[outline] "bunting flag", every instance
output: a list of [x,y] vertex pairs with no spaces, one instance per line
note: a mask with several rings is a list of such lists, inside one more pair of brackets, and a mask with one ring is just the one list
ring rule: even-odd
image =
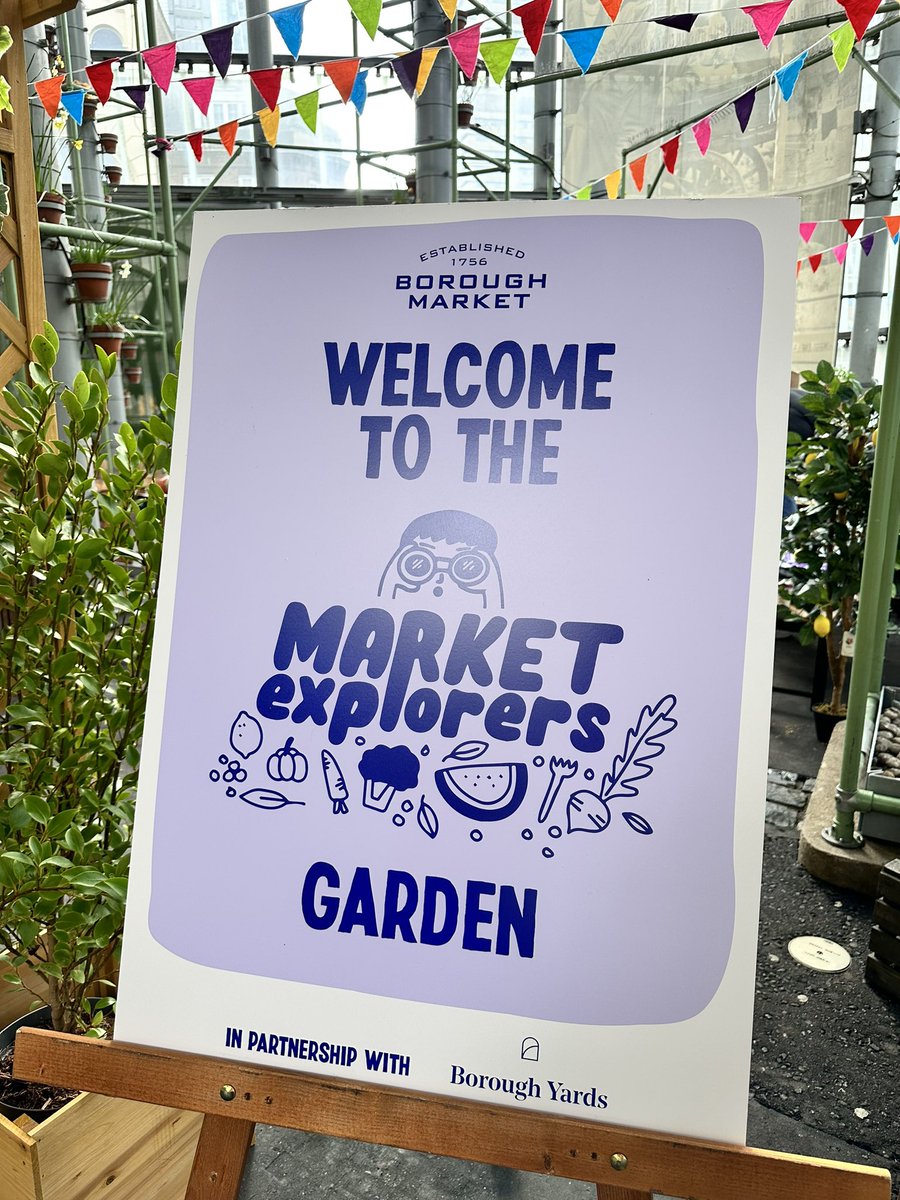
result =
[[297,59],[299,55],[303,34],[303,24],[305,1],[301,3],[269,13],[281,37],[292,58]]
[[440,5],[448,21],[452,22],[455,18],[457,7],[457,0],[439,0]]
[[176,58],[176,42],[166,44],[142,51],[141,55],[147,67],[153,81],[163,93],[167,93],[170,85]]
[[805,243],[809,244],[811,238],[815,231],[817,226],[817,222],[802,222],[799,226],[799,232],[800,236]]
[[529,0],[529,2],[512,9],[512,13],[520,18],[523,33],[533,53],[537,54],[542,39],[552,0]]
[[884,222],[887,227],[893,241],[896,243],[900,237],[900,216],[888,215],[883,217]]
[[[477,63],[479,48],[481,28],[481,24],[475,24],[448,35],[447,40],[449,47],[465,77],[470,80],[474,75]],[[545,0],[533,0],[534,3],[543,3]]]
[[590,200],[592,193],[592,184],[585,185],[574,194],[574,198],[577,200]]
[[181,81],[183,86],[203,115],[208,115],[209,108],[215,82],[215,76],[210,76],[196,78],[192,77]]
[[808,260],[811,269],[813,273],[816,273],[821,263],[823,255],[821,253],[817,253],[810,256]]
[[839,73],[844,71],[853,49],[855,41],[853,26],[849,22],[841,25],[837,30],[828,33],[833,45],[832,54]]
[[870,233],[860,238],[860,244],[865,255],[868,256],[874,243],[874,233]]
[[155,140],[155,146],[151,149],[151,153],[158,158],[162,158],[163,155],[173,150],[174,146],[174,142],[170,139],[163,137],[157,137]]
[[678,155],[680,139],[680,134],[676,136],[664,143],[660,147],[663,157],[665,168],[670,174],[674,173]]
[[295,107],[299,115],[312,133],[316,134],[319,99],[319,92],[316,90],[305,94],[295,99]]
[[711,122],[709,116],[697,122],[691,128],[702,157],[706,155],[710,143],[711,133]]
[[346,105],[349,100],[360,64],[359,58],[336,60],[322,64],[325,72],[331,80]]
[[856,40],[861,39],[878,8],[880,0],[838,0],[838,2],[845,10],[856,36]]
[[864,218],[854,218],[852,219],[842,219],[840,222],[850,238],[854,237],[863,223]]
[[691,32],[699,14],[689,13],[653,18],[652,21],[660,25],[672,28],[685,32]]
[[82,88],[77,88],[71,91],[63,91],[60,96],[61,104],[78,127],[82,124],[85,99],[85,90]]
[[440,52],[440,47],[423,48],[421,63],[418,74],[416,85],[416,91],[417,95],[421,95],[426,86],[434,64]]
[[647,153],[629,162],[629,168],[635,187],[638,192],[642,192],[644,185]]
[[790,102],[800,72],[808,55],[808,50],[804,50],[801,55],[791,61],[783,67],[775,71],[774,75],[782,96],[785,102]]
[[358,115],[362,116],[365,106],[368,94],[367,89],[367,82],[368,70],[360,70],[357,75],[353,88],[350,95],[350,101],[356,109]]
[[231,64],[234,26],[228,25],[207,32],[201,35],[212,65],[217,69],[221,77],[225,77]]
[[742,10],[752,21],[764,47],[768,48],[792,1],[793,0],[773,0],[773,2],[743,7]]
[[735,114],[742,133],[746,131],[747,126],[755,103],[756,93],[756,88],[752,87],[733,102]]
[[366,31],[373,40],[377,31],[382,9],[382,0],[349,0],[349,4],[353,14]]
[[585,74],[592,62],[607,26],[597,26],[566,31],[561,32],[562,38],[572,54],[582,74]]
[[198,163],[202,161],[203,153],[203,134],[199,132],[189,135],[186,139],[191,148]]
[[59,110],[63,85],[66,77],[62,74],[35,82],[35,91],[43,106],[51,119],[55,119]]
[[139,111],[144,111],[149,85],[129,85],[116,89],[123,91],[135,105]]
[[268,144],[274,149],[277,142],[277,136],[280,123],[280,109],[276,107],[274,108],[264,108],[256,112],[256,115],[259,120],[264,136]]
[[411,98],[415,92],[422,58],[422,49],[417,49],[393,60],[391,64],[394,74],[406,94]]
[[615,22],[621,8],[622,0],[601,0],[603,7],[607,14],[611,22]]
[[279,99],[283,72],[283,68],[274,67],[249,71],[249,75],[253,85],[268,109],[273,110],[277,108]]
[[843,265],[847,254],[848,247],[848,243],[845,242],[832,248],[832,252],[835,258],[840,265]]
[[516,48],[521,38],[512,38],[482,42],[480,46],[481,57],[495,83],[500,84],[506,76]]
[[99,102],[102,106],[108,102],[111,92],[114,78],[113,65],[116,60],[110,60],[85,68],[85,73],[93,90],[97,96]]
[[231,156],[234,150],[235,142],[238,130],[238,120],[233,120],[219,126],[217,131],[219,135],[220,140],[228,155]]
[[608,199],[613,200],[618,199],[622,176],[622,171],[619,169],[610,173],[604,178],[604,182]]

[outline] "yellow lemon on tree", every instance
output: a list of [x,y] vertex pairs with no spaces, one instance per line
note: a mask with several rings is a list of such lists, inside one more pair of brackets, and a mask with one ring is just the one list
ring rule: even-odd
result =
[[841,492],[836,492],[833,494],[835,499],[839,501],[845,500],[847,498],[849,493],[846,491]]
[[877,448],[878,436],[879,428],[876,426],[872,433],[872,445]]
[[805,466],[809,466],[817,458],[817,454],[814,452],[810,452],[805,456],[804,463]]
[[831,623],[828,617],[823,613],[819,613],[816,617],[813,623],[813,628],[816,635],[821,638],[825,637],[831,632]]

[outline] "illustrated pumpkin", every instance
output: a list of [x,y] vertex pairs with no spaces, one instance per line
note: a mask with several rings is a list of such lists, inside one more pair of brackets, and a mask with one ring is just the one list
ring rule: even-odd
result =
[[306,757],[293,746],[293,737],[288,737],[284,745],[271,754],[267,761],[267,773],[270,779],[277,781],[290,782],[301,782],[307,777],[308,765]]

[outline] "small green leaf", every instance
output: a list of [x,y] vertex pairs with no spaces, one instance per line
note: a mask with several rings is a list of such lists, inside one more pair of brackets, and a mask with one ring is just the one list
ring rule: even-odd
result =
[[51,811],[49,805],[43,798],[31,795],[24,798],[23,803],[23,807],[33,821],[42,825],[46,825],[49,821],[51,817]]
[[47,372],[51,371],[56,362],[58,346],[54,347],[46,336],[39,334],[32,339],[31,350],[35,358]]
[[175,374],[169,373],[162,379],[161,390],[161,399],[164,406],[170,411],[174,411],[176,402],[178,378]]

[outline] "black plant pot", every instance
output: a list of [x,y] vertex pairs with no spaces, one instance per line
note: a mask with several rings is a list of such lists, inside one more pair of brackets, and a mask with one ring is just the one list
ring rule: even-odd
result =
[[813,709],[814,725],[818,741],[823,744],[828,743],[836,725],[846,719],[846,714],[839,715],[828,712]]
[[[0,1031],[0,1054],[14,1043],[17,1031],[23,1027],[48,1029],[51,1027],[50,1008],[47,1006],[37,1009],[15,1020]],[[16,1104],[14,1095],[5,1097],[0,1093],[0,1112],[12,1122],[25,1114],[37,1123],[50,1116],[52,1110],[22,1107]]]

